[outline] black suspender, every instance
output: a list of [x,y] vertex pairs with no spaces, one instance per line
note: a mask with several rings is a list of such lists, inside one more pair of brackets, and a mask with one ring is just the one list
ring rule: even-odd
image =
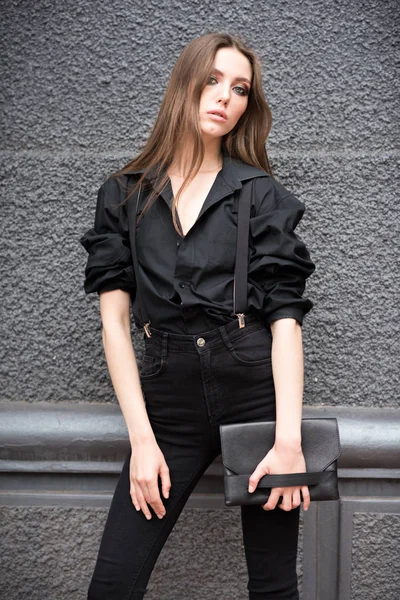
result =
[[136,283],[136,292],[138,300],[139,305],[139,309],[144,330],[147,336],[150,337],[151,335],[149,327],[150,325],[150,320],[147,313],[145,303],[143,302],[143,298],[141,294],[141,288],[139,274],[139,266],[137,254],[136,239],[137,220],[139,211],[139,205],[141,190],[142,185],[140,184],[136,199],[136,206],[134,216],[134,222],[133,231],[131,235],[131,247]]
[[[241,189],[244,190],[241,199],[239,200],[236,251],[233,293],[234,314],[238,317],[239,328],[245,327],[245,314],[247,306],[247,290],[249,247],[249,229],[251,202],[253,183],[253,179],[249,186]],[[136,244],[136,225],[139,209],[139,204],[142,184],[140,184],[136,199],[136,205],[134,221],[134,230],[131,235],[131,239],[133,263],[136,281],[136,290],[143,327],[147,337],[151,337],[150,326],[150,322],[141,293],[141,289]]]
[[239,324],[239,328],[245,327],[245,314],[247,307],[247,287],[248,271],[249,249],[249,235],[250,215],[253,179],[247,188],[242,188],[243,192],[242,197],[239,199],[236,251],[233,298],[234,306],[234,313],[238,318]]

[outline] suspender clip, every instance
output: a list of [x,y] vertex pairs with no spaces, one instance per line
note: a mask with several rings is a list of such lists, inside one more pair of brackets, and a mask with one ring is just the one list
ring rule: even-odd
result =
[[239,327],[240,328],[244,328],[245,326],[245,315],[244,313],[240,313],[236,315],[238,317]]
[[143,325],[143,328],[147,337],[149,338],[151,337],[151,333],[149,328],[150,326],[150,322],[148,322]]

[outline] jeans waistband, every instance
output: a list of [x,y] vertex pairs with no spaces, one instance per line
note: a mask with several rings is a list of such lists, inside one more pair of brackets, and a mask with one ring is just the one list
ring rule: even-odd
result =
[[165,351],[168,346],[168,351],[183,352],[203,352],[224,344],[227,340],[232,341],[241,336],[246,335],[256,330],[261,329],[266,327],[255,315],[245,315],[245,327],[239,329],[239,323],[236,318],[227,324],[205,332],[195,335],[177,334],[163,331],[150,327],[151,338],[144,336],[146,344],[159,346]]

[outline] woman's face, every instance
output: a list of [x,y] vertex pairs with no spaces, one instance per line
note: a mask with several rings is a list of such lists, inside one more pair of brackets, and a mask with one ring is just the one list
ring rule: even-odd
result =
[[[248,102],[248,95],[251,87],[252,69],[250,62],[242,53],[232,48],[221,48],[216,53],[213,70],[208,81],[201,94],[199,112],[200,126],[205,138],[212,138],[224,136],[232,130],[246,109]],[[222,115],[217,115],[218,111],[222,112]]]

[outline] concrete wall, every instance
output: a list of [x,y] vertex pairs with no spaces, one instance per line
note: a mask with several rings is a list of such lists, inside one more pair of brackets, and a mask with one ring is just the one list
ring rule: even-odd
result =
[[[400,236],[398,191],[399,173],[399,80],[395,70],[398,57],[399,3],[395,0],[277,0],[258,4],[249,0],[216,2],[68,0],[9,1],[1,3],[0,48],[2,58],[1,185],[2,258],[1,262],[0,369],[1,400],[15,404],[26,402],[64,403],[115,402],[102,351],[97,297],[85,297],[82,285],[86,254],[77,240],[92,225],[97,188],[107,176],[139,151],[154,120],[171,68],[184,45],[196,36],[215,30],[242,34],[260,56],[263,65],[265,93],[273,113],[273,128],[267,145],[278,179],[306,203],[307,212],[298,230],[309,247],[317,268],[306,289],[316,306],[306,318],[304,328],[306,367],[305,404],[383,408],[398,407],[398,366],[394,363],[400,351],[398,278],[395,271]],[[51,563],[52,578],[58,573],[57,599],[71,598],[71,573],[87,574],[73,584],[83,589],[104,514],[92,507],[63,513],[67,508],[32,507],[5,507],[0,513],[8,540],[5,547],[15,569],[15,580],[35,581],[33,565],[45,564],[49,551],[54,558],[73,547],[69,565]],[[354,525],[360,533],[353,554],[359,574],[352,582],[353,599],[373,597],[363,565],[370,550],[368,520],[360,516]],[[396,528],[394,510],[379,514],[374,522],[382,524],[382,535],[375,540],[375,558],[394,543]],[[21,597],[45,599],[46,581],[37,582],[8,594],[8,600]],[[229,517],[231,537],[236,531],[233,516],[223,516],[217,525],[214,513],[202,512],[202,526],[223,530]],[[21,563],[18,550],[25,529],[32,543],[29,559]],[[76,525],[70,545],[61,543],[66,518]],[[167,557],[174,570],[178,569],[180,551]],[[375,587],[386,598],[392,598],[390,589]],[[188,512],[180,527],[187,528],[191,518]],[[211,575],[218,590],[218,574]]]
[[269,143],[270,154],[280,180],[306,203],[307,212],[299,228],[318,267],[307,288],[316,306],[306,320],[304,330],[307,361],[306,402],[361,406],[397,406],[397,390],[391,372],[394,354],[399,351],[398,287],[394,268],[400,235],[399,205],[397,201],[399,81],[395,76],[396,27],[400,24],[398,1],[356,0],[331,3],[314,0],[262,3],[221,1],[217,3],[72,1],[4,2],[2,22],[3,89],[5,98],[2,157],[2,214],[4,259],[1,264],[3,322],[1,355],[2,397],[11,401],[113,401],[102,353],[96,298],[85,298],[82,283],[86,255],[77,238],[92,225],[97,188],[107,175],[140,150],[155,116],[172,66],[183,46],[195,36],[214,30],[226,30],[244,35],[262,58],[265,93],[273,112],[274,123]]

